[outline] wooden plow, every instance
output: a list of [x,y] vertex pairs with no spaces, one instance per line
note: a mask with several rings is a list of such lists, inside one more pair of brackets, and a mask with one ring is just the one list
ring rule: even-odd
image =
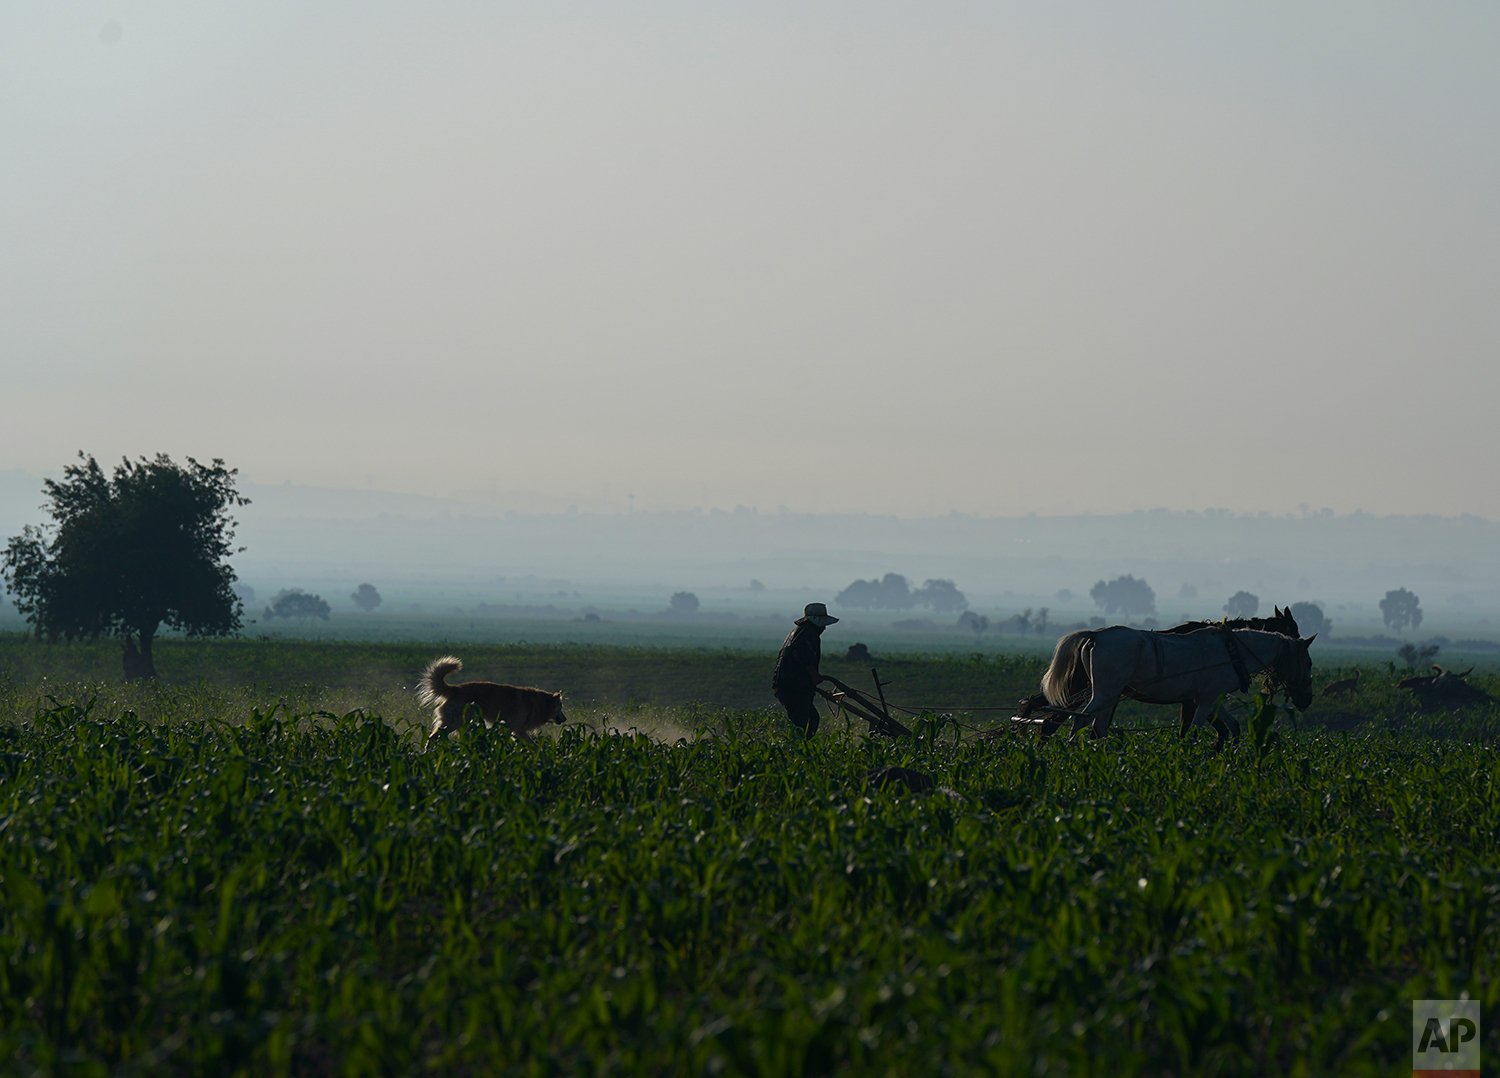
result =
[[869,733],[892,737],[912,737],[912,731],[891,716],[883,691],[885,684],[879,679],[877,671],[872,667],[872,673],[877,695],[873,697],[830,676],[825,675],[824,680],[835,685],[835,691],[830,691],[819,685],[814,691],[840,709],[864,720],[869,724]]
[[[918,711],[888,703],[883,690],[888,683],[881,680],[873,667],[871,671],[875,689],[874,695],[850,686],[836,678],[825,675],[824,680],[834,686],[832,692],[820,685],[814,691],[841,711],[864,720],[869,725],[869,733],[892,737],[912,737],[914,732],[891,715],[892,709],[915,715]],[[1049,705],[1039,693],[1020,701],[1010,721],[982,731],[983,737],[997,737],[1015,734],[1048,737],[1076,717],[1075,712]],[[928,710],[951,711],[1002,711],[1011,709],[992,707],[954,707]],[[977,728],[952,721],[960,728],[975,732]]]

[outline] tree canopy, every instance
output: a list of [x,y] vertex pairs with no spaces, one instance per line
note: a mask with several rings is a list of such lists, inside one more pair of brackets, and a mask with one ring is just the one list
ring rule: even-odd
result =
[[1379,604],[1384,624],[1388,627],[1397,631],[1402,631],[1408,627],[1415,629],[1419,627],[1423,619],[1418,597],[1404,587],[1387,592]]
[[1246,619],[1254,617],[1259,607],[1259,597],[1244,590],[1240,590],[1230,597],[1223,606],[1226,616],[1231,619]]
[[1145,581],[1126,574],[1109,581],[1099,580],[1090,590],[1090,597],[1110,615],[1118,612],[1128,616],[1134,614],[1155,614],[1155,598],[1153,590]]
[[51,525],[25,527],[0,553],[0,569],[20,610],[40,636],[49,640],[119,635],[125,639],[127,676],[155,676],[151,645],[162,624],[191,636],[225,636],[239,630],[243,604],[233,589],[236,574],[226,560],[234,551],[232,508],[249,504],[235,489],[236,470],[226,468],[222,459],[205,466],[192,458],[180,466],[164,454],[133,461],[125,458],[108,476],[93,457],[80,453],[80,463],[65,467],[63,479],[43,481]]
[[280,590],[261,616],[268,620],[276,618],[291,619],[308,619],[315,618],[326,621],[330,618],[331,606],[318,595],[307,592],[300,588]]
[[1300,630],[1302,635],[1326,634],[1332,631],[1332,621],[1328,618],[1320,605],[1305,601],[1293,602],[1289,609]]
[[888,572],[883,579],[855,580],[835,597],[835,603],[840,606],[867,609],[909,609],[915,605],[915,600],[905,575]]
[[991,624],[990,620],[987,616],[970,611],[966,611],[957,619],[957,626],[966,628],[974,632],[977,638],[982,638],[983,634],[990,628]]
[[951,580],[943,579],[930,579],[925,581],[921,588],[914,593],[914,598],[917,604],[929,607],[937,612],[949,612],[967,609],[969,604],[967,599]]
[[969,601],[950,579],[927,579],[919,589],[912,589],[906,577],[896,573],[888,573],[881,579],[855,580],[835,597],[835,602],[841,606],[864,609],[906,610],[918,606],[925,606],[939,612],[952,612],[966,609]]
[[361,610],[367,612],[375,610],[382,603],[382,598],[375,586],[369,583],[361,583],[355,592],[351,593],[350,600]]

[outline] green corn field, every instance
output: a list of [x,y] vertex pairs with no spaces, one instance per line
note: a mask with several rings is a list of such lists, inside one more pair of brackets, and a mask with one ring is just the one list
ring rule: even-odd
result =
[[[769,658],[741,653],[553,647],[469,649],[462,677],[499,677],[568,690],[571,722],[528,743],[476,726],[423,752],[424,717],[409,687],[433,646],[164,641],[162,684],[114,684],[108,649],[56,648],[13,636],[0,641],[0,1072],[21,1074],[654,1073],[767,1074],[1399,1074],[1411,1070],[1411,1000],[1475,997],[1485,1010],[1484,1047],[1494,1053],[1500,945],[1500,707],[1420,717],[1383,670],[1367,670],[1358,693],[1294,718],[1249,701],[1246,738],[1218,753],[1206,736],[1178,742],[1168,709],[1122,711],[1118,734],[1095,743],[1009,733],[999,712],[918,714],[912,740],[872,740],[836,715],[807,743],[756,692]],[[1006,703],[1034,688],[1039,660],[893,658],[894,698]],[[888,766],[919,770],[936,784],[924,793],[869,781]]]

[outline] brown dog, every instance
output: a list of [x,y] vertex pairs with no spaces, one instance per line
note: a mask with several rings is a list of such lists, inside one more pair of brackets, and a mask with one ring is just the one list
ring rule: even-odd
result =
[[447,675],[462,668],[460,660],[450,655],[432,661],[416,684],[419,698],[424,705],[435,705],[435,719],[427,741],[461,728],[471,710],[477,710],[488,729],[497,721],[503,721],[515,736],[524,740],[533,740],[532,732],[550,722],[560,724],[567,720],[562,708],[562,693],[484,681],[473,681],[451,685],[446,682]]

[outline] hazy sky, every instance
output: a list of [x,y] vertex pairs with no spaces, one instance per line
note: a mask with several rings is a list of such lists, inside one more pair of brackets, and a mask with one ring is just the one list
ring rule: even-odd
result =
[[251,479],[482,496],[516,509],[711,506],[1012,515],[1153,507],[1500,514],[1500,62],[1500,3],[1444,3],[676,3],[10,2],[0,5],[0,319],[4,329],[0,466],[55,476],[76,454],[222,457]]

